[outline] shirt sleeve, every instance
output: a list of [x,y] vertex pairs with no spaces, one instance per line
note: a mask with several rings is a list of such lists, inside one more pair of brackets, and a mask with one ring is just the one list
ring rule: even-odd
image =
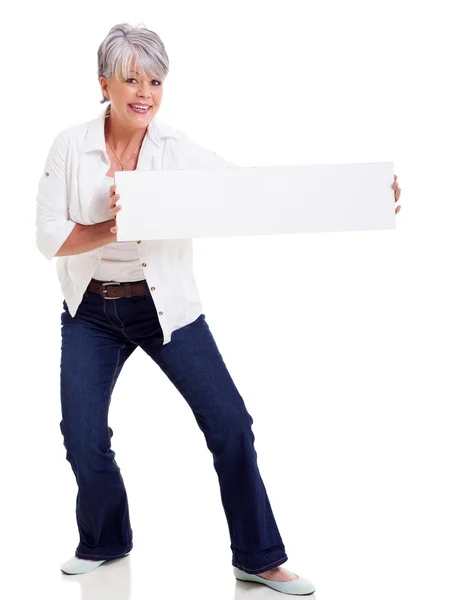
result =
[[64,132],[60,132],[53,141],[47,156],[43,172],[39,181],[36,208],[36,244],[41,253],[49,260],[53,258],[75,227],[76,223],[69,219],[67,174],[67,160],[68,138]]
[[185,134],[178,144],[178,150],[186,161],[190,168],[198,169],[207,168],[213,169],[218,168],[227,168],[238,167],[238,165],[220,156],[210,149],[208,149],[188,139]]

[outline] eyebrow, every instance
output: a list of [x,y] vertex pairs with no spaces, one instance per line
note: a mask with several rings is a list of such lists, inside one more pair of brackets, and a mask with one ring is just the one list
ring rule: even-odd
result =
[[131,71],[133,70],[129,71],[130,73],[134,73],[138,75],[141,75],[136,71]]

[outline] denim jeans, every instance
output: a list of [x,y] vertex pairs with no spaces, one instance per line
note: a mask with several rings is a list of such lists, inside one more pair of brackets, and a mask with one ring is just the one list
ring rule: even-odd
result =
[[173,332],[170,343],[163,345],[162,331],[148,286],[144,279],[146,295],[108,300],[95,293],[86,291],[75,317],[71,317],[64,299],[61,320],[61,404],[62,418],[60,425],[66,455],[77,481],[76,516],[80,539],[74,555],[80,558],[96,560],[109,560],[127,555],[133,547],[128,501],[124,481],[111,446],[113,431],[108,424],[108,412],[113,390],[124,363],[139,345],[155,361],[188,403],[212,455],[231,542],[232,564],[245,572],[256,574],[272,569],[288,560],[285,550],[258,467],[252,428],[253,420],[227,369],[203,314],[193,322]]

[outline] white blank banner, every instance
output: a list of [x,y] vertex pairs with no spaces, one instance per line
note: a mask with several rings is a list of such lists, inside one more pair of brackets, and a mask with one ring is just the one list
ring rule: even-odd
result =
[[117,241],[128,241],[142,239],[175,239],[201,237],[234,236],[360,230],[395,229],[395,208],[393,184],[393,162],[380,163],[292,166],[242,167],[215,169],[154,170],[116,171],[115,178],[122,208],[117,215]]

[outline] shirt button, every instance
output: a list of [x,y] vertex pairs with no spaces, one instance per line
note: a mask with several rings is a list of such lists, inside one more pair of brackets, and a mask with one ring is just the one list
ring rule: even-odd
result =
[[154,291],[156,289],[153,285],[150,289],[152,290],[150,291]]
[[163,315],[163,311],[159,311],[158,315],[159,313],[159,315]]
[[147,266],[146,263],[142,263],[142,266],[145,267]]
[[141,240],[138,240],[137,243],[140,244],[141,242]]

